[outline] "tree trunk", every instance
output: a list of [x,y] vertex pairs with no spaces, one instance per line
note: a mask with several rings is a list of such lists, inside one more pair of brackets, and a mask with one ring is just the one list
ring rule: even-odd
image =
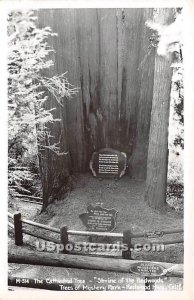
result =
[[[151,117],[150,131],[149,138],[149,144],[147,164],[147,175],[146,184],[145,199],[151,207],[159,209],[165,205],[166,201],[167,170],[168,166],[168,134],[169,114],[170,94],[171,86],[172,70],[170,67],[170,60],[165,57],[162,57],[157,55],[155,59],[155,73],[154,80],[153,97]],[[164,24],[168,24],[173,18],[173,9],[160,9],[155,19],[156,23]]]
[[[8,254],[8,262],[10,263],[25,264],[47,266],[58,267],[71,268],[92,270],[96,270],[109,271],[116,272],[131,273],[130,267],[136,263],[140,263],[141,261],[134,260],[110,258],[94,257],[79,255],[64,254],[60,254],[45,252],[44,253],[40,252],[31,251],[21,248],[16,250],[10,250]],[[141,263],[156,264],[161,266],[165,269],[172,269],[164,275],[168,276],[181,277],[183,276],[183,264],[174,264],[162,262],[154,262],[144,261]]]

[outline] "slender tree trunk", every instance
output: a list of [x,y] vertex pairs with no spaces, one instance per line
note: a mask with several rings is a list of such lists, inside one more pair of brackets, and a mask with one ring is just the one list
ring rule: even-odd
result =
[[[168,164],[168,135],[169,115],[170,93],[171,88],[172,68],[170,68],[170,60],[165,57],[163,57],[156,55],[155,62],[155,73],[154,80],[153,97],[151,117],[150,131],[149,138],[149,144],[147,164],[147,175],[146,184],[145,199],[151,207],[159,209],[165,205],[166,201],[167,172]],[[173,12],[172,9],[160,9],[155,21],[159,23],[166,24],[171,20],[172,23]]]

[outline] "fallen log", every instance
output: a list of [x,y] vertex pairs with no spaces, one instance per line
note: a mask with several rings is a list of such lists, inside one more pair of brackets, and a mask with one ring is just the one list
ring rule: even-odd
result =
[[41,201],[43,201],[43,198],[34,196],[26,195],[19,194],[21,195],[17,195],[16,198],[26,198],[33,199]]
[[[8,262],[11,263],[25,264],[38,265],[43,265],[57,267],[61,267],[83,269],[98,270],[131,273],[130,268],[134,263],[139,263],[139,261],[122,259],[110,258],[93,257],[77,255],[65,254],[59,254],[51,253],[43,252],[45,253],[30,251],[25,249],[18,248],[16,251],[10,250],[8,254]],[[183,264],[176,264],[160,262],[147,262],[150,263],[154,263],[158,264],[167,270],[168,268],[170,271],[165,272],[165,276],[178,277],[183,277]],[[145,263],[147,261],[142,261]]]
[[42,205],[42,202],[29,200],[23,199],[21,197],[21,201],[34,204]]

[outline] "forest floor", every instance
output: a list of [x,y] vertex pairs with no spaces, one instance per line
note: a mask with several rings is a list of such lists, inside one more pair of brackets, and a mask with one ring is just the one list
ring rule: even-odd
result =
[[[174,229],[183,228],[183,218],[182,213],[176,211],[167,206],[164,211],[158,211],[149,207],[143,198],[145,186],[145,182],[132,180],[127,177],[118,180],[106,179],[100,180],[93,177],[89,174],[76,175],[74,179],[74,189],[63,199],[50,204],[46,211],[40,214],[41,205],[24,202],[19,199],[10,207],[10,211],[19,210],[25,218],[54,227],[59,228],[63,225],[67,225],[69,229],[78,230],[87,230],[79,217],[80,214],[87,212],[87,206],[90,204],[95,205],[102,202],[102,207],[110,209],[113,208],[118,212],[116,226],[114,232],[122,232],[127,229],[131,229],[133,233],[142,233]],[[156,250],[132,252],[132,258],[137,259],[159,261],[175,263],[183,263],[183,244],[167,245],[164,251],[157,252]],[[168,241],[182,238],[183,234],[170,234],[165,236],[149,239],[143,238],[133,239],[133,243],[139,243],[143,244],[154,243],[161,243],[164,241]],[[116,243],[117,241],[112,238],[96,238],[91,242],[108,243]],[[35,239],[25,235],[26,246],[31,249],[35,248]],[[82,237],[78,238],[73,236],[71,240],[75,242],[84,241],[88,242],[88,237]]]
[[[88,174],[83,175],[77,175],[74,180],[74,189],[62,200],[50,204],[46,211],[40,214],[41,205],[25,202],[20,199],[16,199],[9,208],[10,213],[16,210],[21,212],[23,218],[28,219],[54,227],[59,228],[63,225],[67,225],[69,229],[80,230],[87,230],[78,215],[86,212],[89,204],[95,205],[101,201],[102,207],[110,209],[113,208],[118,211],[116,227],[114,232],[123,232],[123,230],[130,229],[135,233],[162,231],[168,229],[183,229],[183,215],[170,208],[160,212],[149,207],[143,198],[145,186],[144,181],[135,181],[125,177],[117,181],[108,179],[99,180]],[[91,270],[82,270],[65,268],[25,265],[9,263],[9,272],[11,276],[23,278],[37,278],[41,279],[50,278],[56,278],[60,280],[64,278],[77,278],[92,286],[96,285],[101,286],[93,279],[97,278],[108,279],[117,279],[122,277],[127,281],[130,277],[137,281],[137,277],[133,274],[129,274]],[[164,251],[148,251],[132,252],[132,259],[139,260],[147,260],[159,262],[183,263],[183,244],[167,245]],[[153,243],[161,243],[164,241],[178,239],[182,238],[182,234],[173,234],[153,239],[147,239],[143,238],[132,241],[144,244]],[[32,250],[37,250],[36,239],[28,235],[24,235],[24,244],[21,248]],[[179,283],[182,289],[182,278],[165,277],[164,286],[164,290]],[[15,249],[13,234],[9,233],[9,249]],[[117,242],[109,239],[104,240],[99,238],[92,242],[106,243]],[[88,238],[84,237],[76,238],[71,237],[73,241],[84,241],[88,242]],[[137,290],[144,290],[146,285],[142,284]],[[20,287],[10,287],[11,290],[16,290]],[[58,236],[54,233],[46,233],[56,237]],[[108,253],[115,256],[119,253]],[[156,290],[160,290],[160,287],[156,285]]]

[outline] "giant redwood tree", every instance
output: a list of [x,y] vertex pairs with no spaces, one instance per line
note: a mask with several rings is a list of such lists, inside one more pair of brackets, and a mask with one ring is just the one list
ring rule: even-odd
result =
[[[155,27],[157,28],[159,35],[159,41],[162,36],[164,45],[159,44],[160,48],[155,59],[155,71],[153,93],[153,99],[151,115],[151,119],[149,139],[149,146],[147,164],[147,177],[146,184],[145,199],[152,208],[161,208],[165,205],[166,201],[167,176],[168,164],[168,137],[169,115],[170,97],[172,74],[172,69],[171,65],[172,61],[172,55],[167,55],[167,48],[170,44],[171,28],[167,25],[174,23],[174,10],[169,8],[167,9],[159,9],[155,17],[155,23],[160,25]],[[161,35],[164,30],[164,36]]]

